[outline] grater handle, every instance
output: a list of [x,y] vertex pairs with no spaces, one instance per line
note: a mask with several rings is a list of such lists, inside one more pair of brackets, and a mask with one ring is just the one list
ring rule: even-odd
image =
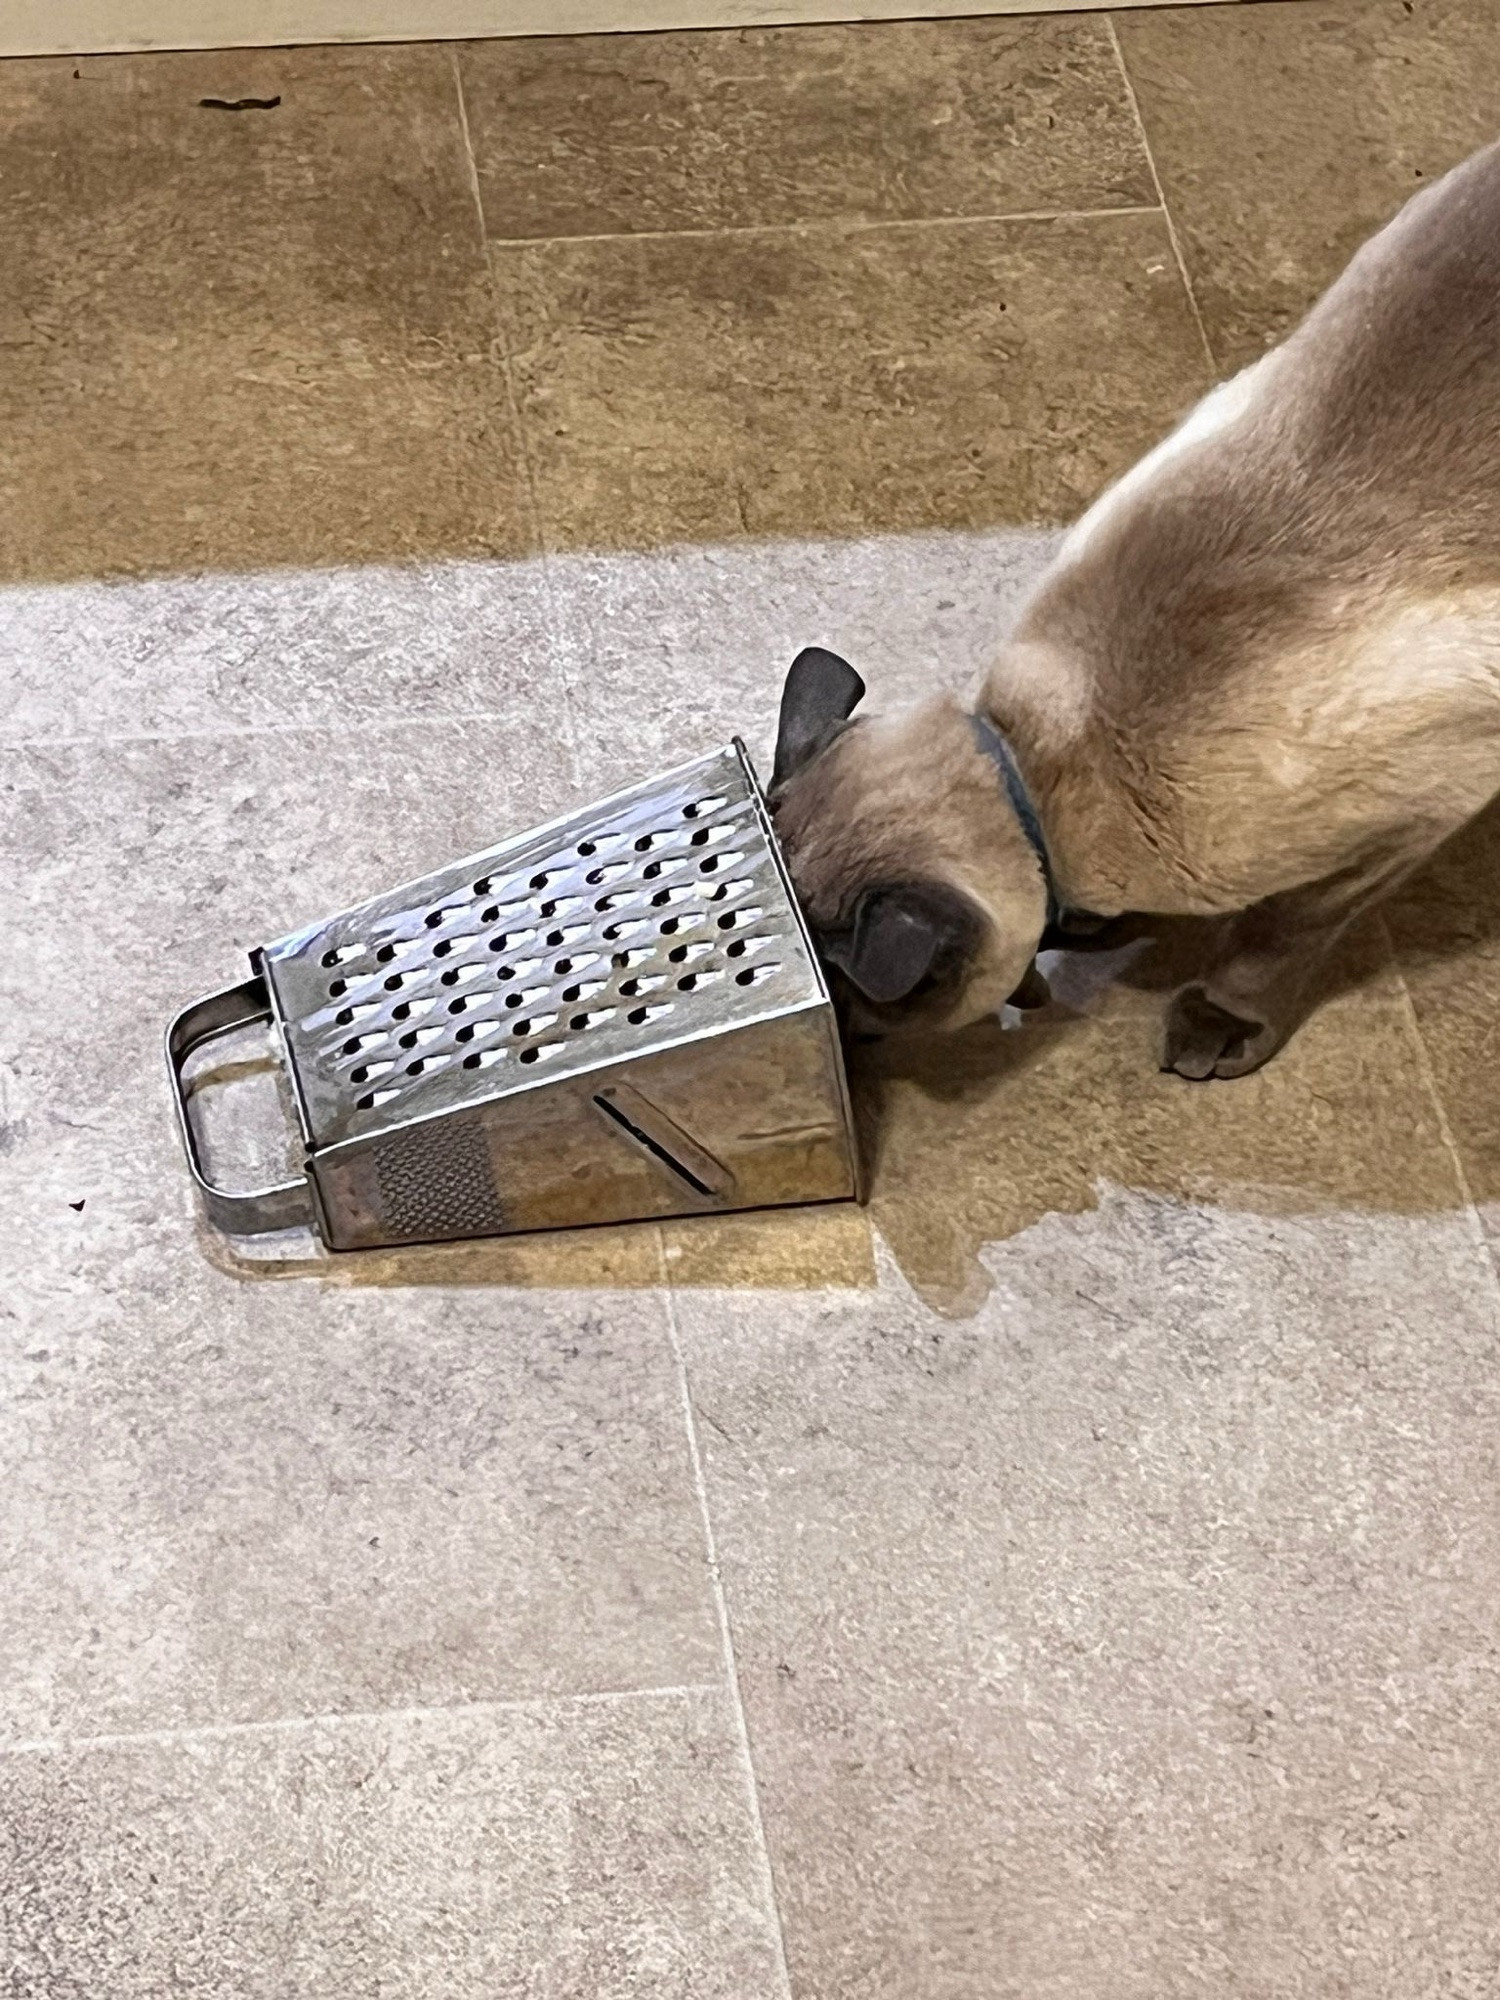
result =
[[207,1177],[190,1111],[183,1069],[190,1056],[211,1041],[234,1030],[274,1018],[265,978],[257,977],[194,1002],[178,1014],[169,1027],[166,1040],[168,1065],[178,1122],[192,1178],[208,1218],[219,1230],[236,1235],[257,1235],[305,1225],[317,1226],[312,1190],[305,1178],[250,1191],[236,1191],[220,1188]]

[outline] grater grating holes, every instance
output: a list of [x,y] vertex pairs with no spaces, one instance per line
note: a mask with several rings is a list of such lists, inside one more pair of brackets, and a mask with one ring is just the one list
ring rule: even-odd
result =
[[524,1064],[531,1064],[552,1058],[561,1052],[565,1044],[560,1043],[546,1044],[533,1043],[520,1051],[519,1060]]
[[[323,1057],[349,1085],[369,1084],[358,1103],[366,1110],[411,1088],[410,1081],[457,1064],[474,1070],[510,1054],[530,1062],[555,1055],[593,1032],[642,1028],[714,988],[763,984],[784,968],[774,945],[785,933],[785,916],[767,922],[763,887],[776,887],[752,798],[710,791],[618,820],[521,874],[493,869],[429,906],[382,916],[376,936],[325,950],[346,1005],[321,1017],[335,1023]],[[373,1063],[387,1037],[411,1062]],[[438,1010],[422,1029],[402,1026]]]

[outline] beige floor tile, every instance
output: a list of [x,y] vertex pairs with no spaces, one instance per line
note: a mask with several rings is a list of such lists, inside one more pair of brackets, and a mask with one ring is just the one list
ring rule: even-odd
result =
[[1500,1039],[1500,814],[1491,809],[1456,839],[1387,909],[1386,916],[1466,1180],[1494,1242],[1500,1248],[1500,1098],[1494,1086]]
[[[0,224],[8,248],[0,321],[6,361],[0,401],[0,572],[6,579],[508,552],[529,540],[450,58],[441,48],[292,50],[6,63],[0,71]],[[274,110],[204,109],[203,97],[280,97]]]
[[0,1897],[9,1979],[16,1994],[108,1994],[111,2000],[156,2000],[168,1990],[189,2000],[385,2000],[473,2000],[477,1994],[573,2000],[781,2000],[778,1960],[733,1727],[720,1697],[706,1693],[607,1705],[573,1704],[366,1719],[7,1757],[0,1765],[0,1826],[7,1856]]
[[1193,402],[1205,382],[1203,357],[1160,216],[1129,213],[1104,220],[957,224],[940,228],[606,241],[499,249],[492,254],[515,349],[515,371],[546,537],[553,547],[611,547],[1057,521],[1073,515]]
[[[1461,1215],[1286,1215],[1114,1188],[1085,1215],[1055,1214],[987,1252],[994,1293],[960,1325],[933,1316],[892,1276],[880,1292],[779,1298],[775,1313],[736,1293],[683,1292],[677,1306],[796,1992],[843,2000],[1384,2000],[1397,1993],[1487,1993],[1500,1973],[1490,1894],[1500,1823],[1499,1576],[1495,1289]],[[960,1124],[949,1143],[977,1183],[995,1166]],[[1060,1101],[1044,1131],[1055,1149],[1069,1122]]]
[[159,1038],[174,1007],[241,975],[245,946],[536,818],[567,786],[542,745],[512,731],[508,767],[470,729],[299,737],[277,734],[3,754],[4,847],[15,869],[0,885],[8,950],[0,964],[0,1115],[5,1135],[6,1228],[0,1243],[6,1494],[0,1538],[2,1733],[19,1737],[699,1680],[717,1669],[718,1645],[653,1233],[582,1235],[538,1254],[516,1245],[476,1268],[472,1252],[376,1260],[357,1272],[267,1284],[201,1244],[172,1122]]
[[461,68],[488,228],[495,238],[532,238],[795,223],[832,218],[876,220],[1151,204],[1157,196],[1107,31],[1098,20],[871,22],[854,35],[842,26],[475,43],[461,50]]
[[1294,3],[1121,13],[1116,24],[1164,190],[1218,362],[1225,373],[1247,363],[1289,330],[1363,242],[1415,191],[1500,132],[1500,14],[1490,0],[1298,0]]

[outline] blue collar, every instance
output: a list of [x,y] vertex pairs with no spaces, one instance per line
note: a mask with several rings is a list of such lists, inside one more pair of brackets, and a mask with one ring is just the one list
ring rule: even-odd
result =
[[995,765],[1000,774],[1010,803],[1040,866],[1047,894],[1047,930],[1055,931],[1066,913],[1056,890],[1048,848],[1039,816],[1007,738],[986,715],[976,712],[968,717],[976,745]]

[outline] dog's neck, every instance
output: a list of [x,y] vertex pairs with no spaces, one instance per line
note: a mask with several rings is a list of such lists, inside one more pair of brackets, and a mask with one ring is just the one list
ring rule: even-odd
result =
[[1065,947],[1072,936],[1087,936],[1106,921],[1090,911],[1066,904],[1060,892],[1054,873],[1050,849],[1040,812],[1026,781],[1009,738],[981,708],[970,713],[968,720],[977,746],[994,765],[1006,795],[1041,870],[1046,893],[1046,925],[1041,948]]
[[1189,907],[1150,800],[1143,797],[1128,734],[1102,710],[1090,671],[1080,656],[1065,647],[1037,643],[1029,638],[1004,648],[974,704],[1007,747],[1044,837],[1051,889],[1062,921],[1070,913],[1081,919],[1116,917],[1129,910]]
[[994,765],[1016,817],[1035,855],[1042,874],[1047,896],[1047,925],[1049,930],[1056,928],[1062,913],[1046,838],[1040,817],[1007,737],[982,710],[975,710],[968,718],[977,746]]

